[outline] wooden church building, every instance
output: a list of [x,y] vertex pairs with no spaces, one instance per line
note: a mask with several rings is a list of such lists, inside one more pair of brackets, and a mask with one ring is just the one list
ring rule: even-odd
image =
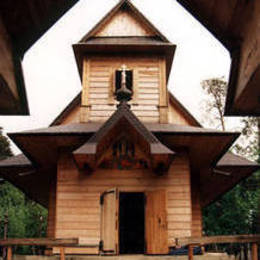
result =
[[[40,203],[48,209],[48,224],[47,233],[49,238],[79,238],[87,246],[66,248],[66,252],[73,254],[124,254],[128,253],[167,254],[178,237],[202,236],[202,209],[217,199],[243,179],[249,176],[258,168],[257,164],[227,152],[240,133],[226,132],[203,128],[189,112],[167,91],[167,84],[172,65],[175,48],[129,1],[125,0],[118,3],[81,41],[73,46],[82,84],[82,91],[64,110],[48,128],[8,134],[23,153],[0,162],[0,174],[23,191],[32,199]],[[51,253],[58,253],[57,248],[51,248]]]

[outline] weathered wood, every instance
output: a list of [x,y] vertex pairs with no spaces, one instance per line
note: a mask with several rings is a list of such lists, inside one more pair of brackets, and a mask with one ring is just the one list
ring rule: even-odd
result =
[[199,237],[190,237],[180,238],[176,238],[176,244],[180,246],[184,246],[194,244],[203,245],[215,243],[259,243],[260,241],[260,235],[233,235],[231,236],[219,236]]
[[1,240],[0,241],[0,246],[6,246],[23,245],[29,245],[48,246],[76,246],[78,243],[78,238],[60,238],[62,239],[56,238],[7,238],[9,239]]
[[258,260],[258,247],[257,243],[252,243],[252,260]]

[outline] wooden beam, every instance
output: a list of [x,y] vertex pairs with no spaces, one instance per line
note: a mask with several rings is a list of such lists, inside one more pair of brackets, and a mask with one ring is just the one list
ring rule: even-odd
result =
[[78,240],[77,238],[65,239],[61,239],[43,238],[8,238],[10,239],[0,240],[0,246],[8,246],[8,249],[10,246],[17,245],[30,245],[49,246],[58,246],[56,247],[63,246],[77,246],[78,244]]
[[176,245],[182,246],[191,245],[203,245],[215,243],[220,243],[218,244],[225,243],[260,243],[260,235],[236,235],[232,236],[220,236],[200,237],[195,237],[177,238],[176,241]]

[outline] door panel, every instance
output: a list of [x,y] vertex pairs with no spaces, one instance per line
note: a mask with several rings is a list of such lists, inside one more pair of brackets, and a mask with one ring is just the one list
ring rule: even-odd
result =
[[156,190],[154,191],[150,191],[146,192],[146,198],[145,221],[145,225],[146,247],[146,254],[168,254],[168,238],[167,225],[166,202],[166,192],[163,190]]
[[101,249],[104,254],[117,254],[118,252],[118,197],[118,193],[116,189],[115,189],[104,192],[101,196],[101,207],[102,205],[101,214],[101,231],[102,249]]

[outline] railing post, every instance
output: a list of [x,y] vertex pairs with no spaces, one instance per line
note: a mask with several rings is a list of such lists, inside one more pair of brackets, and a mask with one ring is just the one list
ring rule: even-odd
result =
[[7,248],[7,260],[12,260],[12,248],[13,247],[9,246]]
[[189,245],[188,248],[188,258],[189,260],[193,260],[194,259],[193,256],[193,245]]
[[[65,260],[65,248],[64,247],[60,247],[60,260]],[[9,260],[9,259],[8,258],[8,260]]]
[[252,260],[258,260],[258,247],[257,243],[252,243],[252,250],[251,248],[252,252]]

